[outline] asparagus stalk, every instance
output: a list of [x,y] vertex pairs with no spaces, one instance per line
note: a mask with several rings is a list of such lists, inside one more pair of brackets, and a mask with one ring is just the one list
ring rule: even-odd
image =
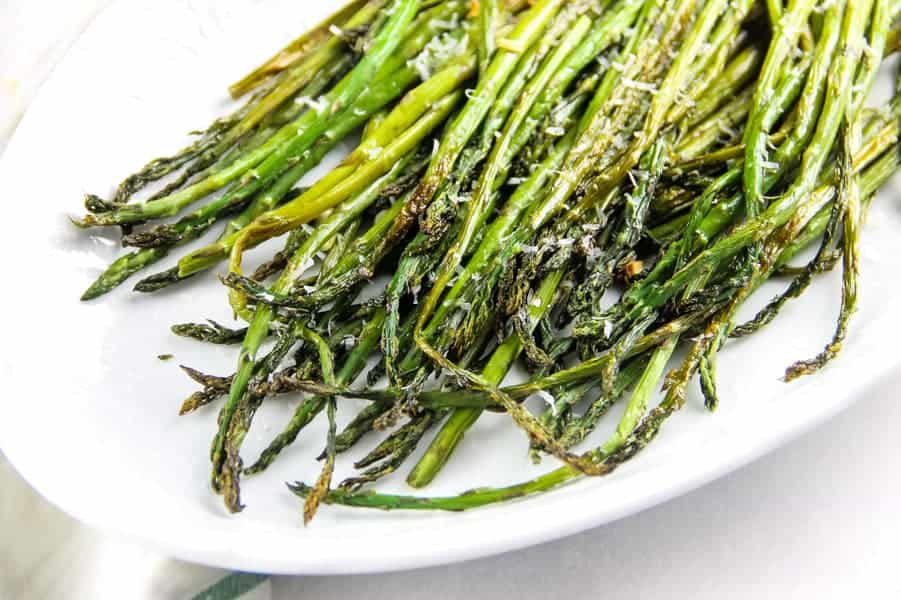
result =
[[[271,308],[262,305],[256,311],[243,343],[237,371],[232,383],[228,401],[223,409],[220,429],[213,444],[214,486],[221,487],[226,495],[226,503],[231,510],[239,511],[241,507],[238,489],[238,478],[240,467],[239,449],[247,426],[232,431],[231,418],[243,403],[249,382],[257,368],[255,357],[268,332],[274,314]],[[293,284],[296,278],[311,266],[315,254],[334,233],[356,217],[375,200],[380,189],[396,177],[402,162],[381,179],[323,222],[294,255],[276,285],[276,290],[283,291]]]
[[418,121],[426,122],[428,116],[439,114],[446,115],[456,102],[455,90],[469,77],[474,67],[471,58],[461,58],[407,94],[401,102],[377,129],[370,141],[352,154],[336,169],[315,185],[277,210],[270,210],[259,215],[246,227],[224,237],[217,242],[194,252],[179,261],[179,276],[185,277],[209,268],[226,258],[238,242],[247,247],[258,244],[263,239],[247,239],[249,228],[255,225],[261,230],[266,228],[267,221],[281,220],[283,212],[296,212],[299,218],[292,228],[298,226],[317,214],[308,208],[312,202],[319,202],[318,211],[325,211],[347,198],[346,188],[352,190],[379,176],[404,144],[402,136],[416,126]]
[[[476,409],[456,412],[420,463],[415,469],[408,480],[413,486],[420,486],[429,482],[446,461],[450,453],[462,437],[462,433],[473,424],[479,413]],[[418,341],[421,347],[429,353],[430,357],[446,368],[452,369],[453,365],[447,362],[437,350],[429,345],[426,336],[422,336]],[[493,370],[491,374],[483,374],[484,379],[489,382],[493,381],[495,375]],[[509,367],[509,363],[500,372],[501,378]],[[438,294],[436,294],[431,303],[436,304]],[[428,317],[428,309],[423,313]],[[440,294],[440,289],[436,286],[433,290],[438,289]],[[446,300],[444,306],[448,306]]]
[[[581,477],[579,471],[569,466],[563,466],[546,474],[522,483],[500,488],[481,488],[450,497],[423,497],[391,495],[342,489],[331,492],[323,500],[326,504],[330,504],[386,510],[434,510],[463,511],[524,497],[554,489]],[[611,469],[619,462],[626,460],[650,442],[666,413],[666,406],[654,410],[628,438],[626,444],[605,460]],[[563,379],[572,380],[591,376],[585,372],[597,372],[599,359],[595,359],[566,372],[561,372],[545,380],[506,389],[512,397],[526,398],[537,389],[548,389]],[[898,156],[895,146],[867,169],[860,182],[865,193],[875,191],[898,168]],[[491,405],[487,395],[444,395],[443,403],[452,402],[475,404],[481,402],[481,406]],[[309,487],[300,482],[288,485],[291,491],[304,498],[309,492]],[[783,249],[778,260],[788,260],[798,252],[799,248],[790,244]],[[685,330],[683,322],[679,327],[667,327],[663,335],[664,339]],[[429,396],[435,400],[441,396],[433,393]]]
[[[140,281],[138,290],[160,290],[231,258],[225,282],[233,309],[249,326],[233,330],[214,323],[176,325],[175,333],[211,343],[240,345],[238,369],[225,377],[184,369],[202,387],[181,405],[186,413],[224,398],[211,454],[212,482],[230,510],[241,511],[240,475],[264,470],[319,413],[328,418],[320,475],[313,486],[291,486],[305,500],[305,523],[324,502],[369,507],[462,510],[557,487],[584,475],[604,476],[643,450],[686,401],[686,388],[697,373],[707,407],[718,406],[717,356],[724,343],[769,324],[787,300],[802,293],[816,273],[843,263],[842,306],[832,340],[821,355],[790,367],[787,378],[818,370],[838,353],[857,303],[860,228],[873,194],[898,167],[898,98],[885,114],[862,108],[882,57],[894,48],[891,24],[901,4],[894,0],[837,1],[816,9],[812,0],[760,4],[749,0],[647,0],[500,2],[354,0],[307,35],[301,36],[235,86],[236,93],[254,93],[239,110],[212,125],[191,147],[132,176],[110,202],[89,196],[83,225],[117,225],[136,251],[115,262],[85,296],[97,296],[222,221],[219,240],[180,259],[177,267]],[[550,453],[564,466],[523,484],[435,499],[358,492],[403,466],[432,428],[444,423],[408,478],[415,488],[432,481],[476,418],[485,410],[506,413],[528,436],[534,457]],[[292,392],[309,392],[283,430],[252,466],[244,470],[240,450],[261,402]],[[736,328],[737,309],[800,250],[819,240],[819,251],[788,288],[752,321]],[[406,421],[360,460],[356,475],[333,486],[335,460],[371,432],[391,428]],[[290,195],[299,181],[339,141],[363,129],[359,146],[319,182]],[[245,250],[286,233],[285,247],[249,277],[240,272]],[[623,408],[614,435],[587,452],[573,452],[621,400]],[[336,419],[342,396],[370,401],[339,434]],[[171,173],[172,180],[142,205],[126,203],[140,188]],[[506,373],[519,361],[531,374],[526,384],[500,387]],[[540,416],[526,409],[523,401],[535,393],[552,400]],[[663,374],[681,344],[688,352],[675,372]],[[626,289],[610,307],[607,292],[620,281]],[[665,380],[664,400],[655,406],[652,397]],[[370,364],[363,390],[351,387]],[[772,31],[768,42],[758,33],[768,22]],[[387,373],[387,389],[372,388]]]

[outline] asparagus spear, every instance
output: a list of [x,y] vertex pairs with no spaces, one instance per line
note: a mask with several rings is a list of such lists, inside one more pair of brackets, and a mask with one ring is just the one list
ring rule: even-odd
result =
[[[395,150],[402,145],[398,138],[416,125],[417,121],[435,113],[435,106],[440,105],[445,108],[454,91],[469,77],[474,66],[471,59],[465,58],[452,64],[407,94],[386,120],[379,126],[370,143],[362,146],[347,158],[338,168],[312,187],[287,203],[280,211],[293,205],[300,214],[297,225],[316,213],[307,210],[310,203],[314,201],[321,202],[320,211],[328,209],[347,197],[336,192],[336,186],[346,185],[353,190],[378,175],[389,164]],[[217,243],[195,251],[179,261],[179,276],[185,277],[209,268],[224,259],[239,241],[248,247],[257,243],[257,240],[248,241],[245,237],[248,227],[221,238]],[[253,224],[264,228],[267,219],[280,220],[279,212],[271,210],[257,216]],[[358,172],[366,169],[371,170],[363,175]],[[389,158],[382,159],[383,154]]]
[[[519,498],[553,489],[580,477],[580,473],[571,467],[564,466],[532,480],[503,488],[482,488],[451,497],[422,497],[390,495],[341,489],[333,491],[323,499],[324,503],[387,510],[439,510],[462,511]],[[625,445],[605,459],[611,470],[619,463],[631,457],[652,439],[665,413],[666,407],[652,411],[651,416],[643,420],[639,428],[628,437]],[[862,177],[862,188],[866,191],[875,191],[898,167],[898,155],[895,147],[871,166]],[[551,381],[535,382],[506,390],[514,397],[525,398],[535,390],[550,387],[562,379],[589,376],[586,372],[597,371],[599,360],[595,359],[564,374],[560,373],[552,377]],[[445,394],[442,403],[458,400],[472,404],[479,402],[485,407],[486,395],[480,397],[469,394],[452,398]],[[289,489],[301,496],[309,494],[309,487],[300,482],[289,485]],[[665,339],[685,329],[669,327],[661,337]],[[790,245],[783,250],[792,257],[798,250]],[[780,259],[787,260],[787,255],[780,255]],[[432,393],[431,398],[435,399],[440,397]]]
[[[237,429],[232,429],[231,418],[244,402],[250,378],[257,370],[255,358],[259,348],[267,333],[274,314],[271,308],[263,306],[256,310],[241,349],[241,355],[226,405],[223,409],[220,429],[213,444],[214,486],[220,486],[226,496],[226,504],[233,512],[241,509],[238,487],[240,460],[238,453],[249,423]],[[376,199],[381,188],[395,178],[403,166],[402,161],[380,180],[332,215],[321,224],[294,255],[276,285],[276,291],[282,291],[294,283],[297,277],[310,267],[315,254],[335,232],[357,216]]]
[[[430,450],[413,472],[408,481],[415,486],[420,486],[429,482],[437,473],[446,460],[450,453],[462,437],[462,433],[473,423],[478,416],[479,411],[474,410],[456,412],[438,437]],[[490,382],[503,376],[509,366],[509,361],[501,361],[500,364],[505,366],[497,369],[498,373],[491,371],[490,375],[486,373],[486,380]],[[448,368],[453,368],[442,360],[441,355],[433,349],[430,356]],[[513,356],[519,352],[518,348]],[[557,287],[555,282],[552,287]]]
[[[233,512],[241,509],[239,476],[265,469],[318,413],[329,418],[321,475],[313,487],[297,484],[309,520],[322,502],[375,507],[466,509],[555,487],[583,475],[605,476],[646,447],[685,401],[687,384],[698,373],[707,407],[717,406],[716,358],[728,339],[755,331],[772,320],[787,298],[802,293],[814,274],[843,261],[842,307],[833,340],[818,358],[793,366],[788,377],[817,369],[837,354],[857,302],[860,224],[873,194],[898,165],[898,99],[885,115],[861,109],[881,58],[893,45],[889,26],[901,5],[894,0],[838,1],[816,10],[810,0],[759,5],[750,0],[658,3],[654,0],[495,2],[373,0],[352,2],[240,82],[236,91],[254,91],[241,109],[216,123],[183,153],[148,166],[111,203],[90,196],[85,224],[119,225],[138,251],[118,260],[87,295],[99,294],[222,220],[227,221],[218,241],[183,258],[177,267],[139,282],[139,290],[162,289],[231,258],[227,284],[232,307],[250,326],[232,330],[214,323],[177,325],[176,333],[215,343],[242,344],[236,374],[220,377],[185,369],[202,387],[181,406],[186,413],[226,396],[212,453],[214,486]],[[533,452],[556,456],[565,466],[521,485],[431,499],[357,492],[404,465],[430,430],[448,418],[408,479],[416,487],[431,481],[479,414],[486,410],[506,413],[527,433]],[[239,452],[258,408],[267,398],[299,391],[312,393],[258,461],[245,472]],[[737,309],[799,250],[821,238],[820,251],[784,293],[745,326],[735,327]],[[284,203],[299,179],[340,140],[365,127],[360,145],[338,167]],[[371,432],[392,427],[402,418],[407,421],[355,465],[361,472],[332,489],[335,460]],[[240,273],[244,250],[286,233],[285,248],[248,278]],[[587,453],[573,452],[620,400],[625,403],[614,435]],[[360,397],[370,401],[340,434],[335,420],[340,397]],[[175,179],[143,205],[123,203],[143,185],[178,170]],[[524,385],[498,387],[517,360],[532,374]],[[306,110],[291,98],[322,95],[333,111]],[[170,224],[149,223],[176,214],[222,187],[226,190]],[[521,404],[533,393],[552,400],[544,414],[534,415]],[[689,352],[679,368],[664,378],[667,363],[684,342]],[[440,126],[446,126],[430,161],[420,159]],[[625,295],[608,308],[606,292],[621,281]],[[663,402],[653,407],[651,398],[663,380],[667,387]],[[351,386],[373,361],[364,390]],[[768,18],[773,32],[768,43],[758,34]],[[371,387],[387,373],[388,389]]]

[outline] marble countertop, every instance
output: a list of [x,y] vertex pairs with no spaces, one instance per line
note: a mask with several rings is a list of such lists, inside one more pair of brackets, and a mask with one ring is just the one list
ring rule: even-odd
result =
[[[901,405],[897,402],[901,371],[885,381],[868,383],[861,390],[861,401],[831,423],[746,468],[697,491],[633,517],[564,540],[494,558],[405,573],[352,577],[280,577],[269,579],[244,598],[264,599],[364,597],[371,600],[421,597],[426,589],[430,598],[569,598],[761,598],[901,598],[901,583],[896,576],[896,540],[901,538],[901,524],[896,509],[901,503],[901,480],[895,475],[901,454],[893,426],[901,422]],[[0,456],[0,599],[118,598],[147,599],[189,598],[224,575],[222,571],[176,561],[127,540],[115,539],[75,522],[35,494]],[[0,155],[30,99],[79,32],[111,0],[6,0],[0,3]]]

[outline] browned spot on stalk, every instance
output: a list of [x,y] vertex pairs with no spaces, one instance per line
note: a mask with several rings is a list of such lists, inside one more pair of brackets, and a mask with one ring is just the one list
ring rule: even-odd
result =
[[628,281],[632,280],[642,273],[644,269],[644,262],[640,260],[634,260],[625,265],[624,270],[624,274]]

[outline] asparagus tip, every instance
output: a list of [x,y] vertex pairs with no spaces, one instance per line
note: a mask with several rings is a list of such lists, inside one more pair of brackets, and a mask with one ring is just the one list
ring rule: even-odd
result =
[[88,214],[81,217],[76,216],[71,214],[67,216],[70,222],[75,226],[81,229],[87,229],[95,226],[98,224],[96,219],[94,215]]
[[179,276],[177,267],[151,275],[139,281],[133,288],[134,292],[147,293],[153,293],[162,290],[183,280],[183,278]]
[[85,194],[84,203],[85,208],[89,213],[98,214],[110,212],[116,208],[114,204],[105,200],[98,196],[93,194]]
[[88,302],[106,294],[112,289],[108,286],[107,286],[105,281],[102,277],[91,284],[91,286],[80,296],[80,301],[84,302]]

